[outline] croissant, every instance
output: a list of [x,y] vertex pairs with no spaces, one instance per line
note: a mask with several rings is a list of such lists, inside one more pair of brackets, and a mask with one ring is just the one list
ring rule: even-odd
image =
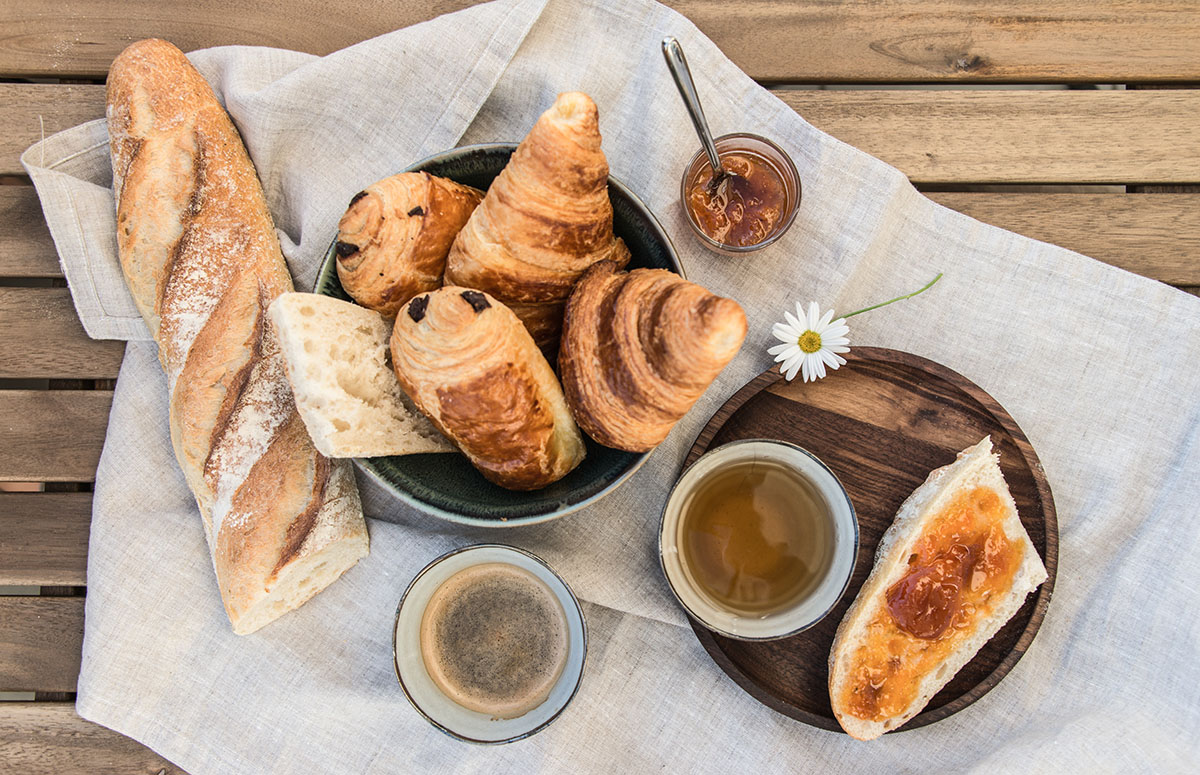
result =
[[564,306],[577,279],[587,267],[605,258],[622,267],[630,260],[627,246],[613,234],[613,213],[607,190],[608,165],[601,148],[597,108],[588,96],[579,92],[560,94],[553,106],[539,118],[455,240],[447,260],[446,283],[482,289],[511,308],[525,324],[542,350],[552,354],[559,337]]
[[487,479],[510,490],[538,489],[560,479],[576,467],[586,454],[584,444],[550,365],[514,313],[488,294],[460,287],[448,286],[414,298],[398,315],[390,343],[393,365],[402,388],[443,434],[450,438]]
[[733,300],[720,297],[664,269],[638,269],[624,274],[612,262],[599,262],[582,276],[567,304],[559,360],[560,373],[567,401],[579,426],[600,444],[632,452],[645,452],[659,444],[739,350],[748,330],[744,310]]
[[335,247],[337,272],[343,288],[360,304],[392,318],[409,299],[420,293],[440,287],[448,253],[453,240],[484,195],[479,190],[423,172],[411,172],[391,176],[373,184],[355,196],[339,222],[339,231]]

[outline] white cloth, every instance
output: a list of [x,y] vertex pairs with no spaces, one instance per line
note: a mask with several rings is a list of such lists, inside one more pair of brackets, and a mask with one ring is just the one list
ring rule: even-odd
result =
[[[258,168],[298,287],[307,288],[348,198],[366,184],[458,142],[518,141],[559,91],[583,89],[597,101],[609,165],[661,218],[693,280],[743,303],[752,326],[742,353],[631,481],[593,507],[551,524],[499,532],[464,529],[415,512],[360,478],[372,534],[371,555],[312,601],[251,637],[233,636],[220,604],[196,508],[170,451],[164,379],[149,341],[129,342],[97,476],[89,559],[85,640],[77,708],[81,715],[142,741],[196,775],[221,772],[586,771],[1184,771],[1200,762],[1200,596],[1196,581],[1200,565],[1200,299],[1076,254],[980,223],[927,201],[897,170],[814,129],[733,65],[681,15],[648,0],[500,0],[359,44],[324,58],[261,48],[214,48],[191,57],[227,104]],[[665,493],[700,426],[735,389],[769,365],[770,326],[799,299],[846,311],[919,287],[940,270],[946,278],[921,297],[851,320],[851,342],[904,349],[949,365],[994,394],[1028,433],[1053,487],[1061,533],[1059,576],[1046,620],[1026,656],[989,695],[946,721],[864,744],[781,717],[744,694],[706,657],[669,594],[655,558],[655,531]],[[436,732],[408,706],[391,672],[390,629],[398,596],[415,571],[444,550],[485,539],[510,542],[538,553],[559,570],[585,602],[592,643],[581,693],[560,721],[529,740],[495,749],[460,744]],[[698,144],[658,51],[663,35],[677,35],[687,51],[715,131],[749,130],[775,139],[794,157],[805,186],[797,223],[777,245],[751,257],[730,260],[707,252],[688,233],[678,201],[679,174]],[[39,191],[84,326],[95,337],[145,339],[117,267],[103,123],[94,122],[48,138],[22,157]]]

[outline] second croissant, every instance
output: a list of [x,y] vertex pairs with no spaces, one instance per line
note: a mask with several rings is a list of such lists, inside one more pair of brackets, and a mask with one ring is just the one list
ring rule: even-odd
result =
[[558,343],[565,303],[581,273],[597,261],[607,259],[622,267],[630,261],[629,249],[613,232],[613,212],[607,189],[609,170],[601,145],[597,107],[586,94],[576,92],[559,95],[554,105],[539,118],[457,237],[447,259],[445,283],[483,290],[512,309],[526,326],[541,349],[551,355]]
[[747,332],[747,320],[741,306],[663,269],[640,269],[621,273],[612,262],[600,262],[584,273],[568,303],[559,358],[560,373],[566,398],[578,425],[598,443],[628,451],[645,452],[660,443],[739,350]]

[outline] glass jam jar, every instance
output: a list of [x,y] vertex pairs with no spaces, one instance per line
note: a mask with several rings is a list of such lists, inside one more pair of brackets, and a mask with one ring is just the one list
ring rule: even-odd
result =
[[681,201],[689,224],[699,240],[708,248],[726,255],[738,255],[761,249],[775,242],[788,230],[795,218],[801,198],[800,178],[792,160],[779,146],[763,137],[743,132],[716,137],[715,142],[724,169],[735,174],[712,186],[713,170],[703,149],[697,152],[686,168],[681,183]]

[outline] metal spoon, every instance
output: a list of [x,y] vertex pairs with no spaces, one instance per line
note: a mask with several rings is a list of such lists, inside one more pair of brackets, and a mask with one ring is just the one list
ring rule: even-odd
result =
[[724,169],[703,111],[701,103],[683,51],[676,38],[669,36],[662,40],[662,50],[666,62],[714,171],[712,180],[708,184],[709,190],[713,190],[736,174]]

